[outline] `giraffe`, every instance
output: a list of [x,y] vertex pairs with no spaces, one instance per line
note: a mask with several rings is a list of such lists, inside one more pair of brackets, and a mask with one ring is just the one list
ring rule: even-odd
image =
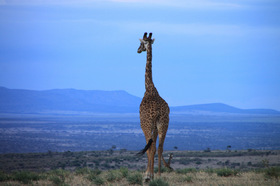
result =
[[162,156],[164,142],[168,128],[169,122],[169,107],[165,100],[161,98],[157,90],[154,85],[152,78],[152,45],[156,39],[152,39],[152,33],[149,33],[149,37],[147,37],[147,33],[145,31],[143,38],[144,39],[140,39],[140,45],[137,52],[140,53],[143,51],[147,51],[147,57],[145,75],[145,92],[144,96],[140,105],[140,121],[141,127],[145,136],[146,141],[146,145],[144,149],[137,154],[142,156],[147,150],[147,154],[148,160],[147,169],[145,173],[145,181],[148,181],[154,177],[154,158],[156,151],[156,144],[157,136],[159,137],[158,154],[158,175],[161,176],[161,158],[166,166],[167,164]]
[[169,153],[171,154],[168,154],[169,158],[167,164],[164,160],[162,155],[162,157],[164,165],[164,166],[168,168],[172,171],[175,170],[170,166],[171,162],[171,161],[173,157],[173,153]]

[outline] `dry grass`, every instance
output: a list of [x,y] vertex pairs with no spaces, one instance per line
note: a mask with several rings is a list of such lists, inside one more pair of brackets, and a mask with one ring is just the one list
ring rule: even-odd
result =
[[[60,186],[67,185],[73,186],[80,185],[118,185],[122,186],[137,185],[143,185],[148,186],[150,183],[145,183],[141,180],[137,181],[137,176],[143,176],[143,173],[138,171],[133,171],[127,170],[126,175],[122,169],[118,169],[111,171],[103,171],[96,174],[89,171],[85,171],[82,173],[64,171],[64,170],[55,171],[42,173],[37,173],[41,176],[39,180],[29,182],[28,185],[62,185]],[[219,176],[215,170],[209,171],[203,170],[185,173],[171,172],[166,172],[162,173],[161,179],[165,182],[171,186],[194,185],[192,186],[201,185],[210,185],[214,186],[223,185],[245,185],[258,186],[268,185],[273,186],[280,185],[279,177],[267,177],[264,172],[258,173],[253,171],[245,172],[241,172],[236,175],[226,176],[228,177]],[[19,181],[10,181],[12,179],[0,182],[0,185],[27,185]],[[136,182],[132,185],[131,179]],[[155,179],[159,178],[156,174]]]
[[225,185],[246,185],[246,186],[250,185],[255,186],[260,185],[258,186],[269,185],[280,185],[280,183],[278,179],[265,179],[263,174],[253,173],[255,172],[250,172],[242,173],[237,176],[222,177],[217,175],[213,173],[211,174],[204,172],[199,172],[195,173],[189,173],[185,175],[179,175],[175,173],[166,173],[162,175],[163,179],[167,181],[170,185],[174,186],[185,185],[194,185],[192,186],[201,185],[210,185],[214,186]]

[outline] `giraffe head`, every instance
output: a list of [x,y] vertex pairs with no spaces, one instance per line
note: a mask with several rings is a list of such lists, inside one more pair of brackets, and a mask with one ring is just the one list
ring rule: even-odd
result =
[[147,46],[150,44],[151,45],[153,44],[155,39],[150,38],[152,37],[152,33],[149,33],[149,35],[147,38],[147,32],[145,32],[143,38],[144,39],[139,39],[140,41],[140,45],[137,52],[140,53],[143,51],[146,51],[147,50]]

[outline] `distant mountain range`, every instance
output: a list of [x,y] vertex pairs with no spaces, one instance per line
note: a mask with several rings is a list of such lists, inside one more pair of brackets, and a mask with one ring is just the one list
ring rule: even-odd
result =
[[174,113],[181,113],[199,111],[210,112],[214,113],[212,112],[219,113],[217,112],[224,113],[245,114],[280,114],[280,112],[276,110],[270,109],[241,109],[231,106],[221,103],[212,103],[208,104],[201,104],[185,106],[171,107],[171,111]]
[[[57,89],[41,91],[16,89],[9,89],[4,87],[0,87],[0,113],[32,113],[55,112],[63,112],[68,111],[83,112],[106,113],[138,113],[141,100],[141,98],[130,94],[124,91],[111,91],[89,90],[63,89]],[[241,109],[220,103],[213,103],[211,104],[204,104],[185,106],[171,107],[171,113],[176,114],[181,114],[193,112],[237,113],[240,114],[280,114],[280,112],[272,109]]]

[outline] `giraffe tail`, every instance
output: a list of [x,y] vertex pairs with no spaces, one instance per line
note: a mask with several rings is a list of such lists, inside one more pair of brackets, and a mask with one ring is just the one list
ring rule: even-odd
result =
[[141,151],[136,154],[138,156],[142,156],[150,147],[153,141],[151,138],[148,142],[148,143],[145,147],[145,148],[141,150]]

